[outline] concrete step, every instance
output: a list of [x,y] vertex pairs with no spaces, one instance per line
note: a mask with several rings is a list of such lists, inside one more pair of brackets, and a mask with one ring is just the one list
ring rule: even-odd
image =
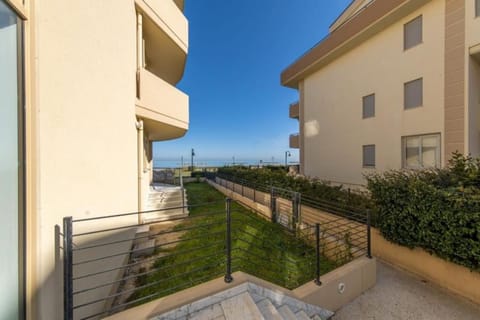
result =
[[252,298],[248,292],[245,292],[238,295],[223,301],[220,304],[223,310],[224,314],[226,320],[254,319],[264,320],[265,319],[254,302]]
[[187,304],[163,314],[154,317],[152,320],[191,319],[205,320],[210,319],[240,320],[249,319],[282,320],[303,320],[307,319],[324,320],[329,319],[333,313],[320,307],[308,304],[300,300],[289,297],[251,283],[245,283],[229,289]]
[[141,220],[142,218],[142,223],[147,223],[165,221],[172,219],[183,218],[188,217],[189,211],[185,208],[184,212],[180,209],[161,211],[142,214]]
[[155,250],[155,239],[149,240],[148,239],[135,245],[132,254],[132,258],[136,258],[153,254]]
[[277,309],[272,303],[269,299],[263,299],[263,300],[257,303],[256,304],[259,310],[262,314],[266,320],[283,320],[282,316]]
[[298,320],[309,320],[312,318],[308,317],[308,315],[304,312],[306,311],[301,310],[299,311],[295,314]]
[[287,305],[283,305],[278,308],[278,311],[284,320],[297,320],[297,318]]

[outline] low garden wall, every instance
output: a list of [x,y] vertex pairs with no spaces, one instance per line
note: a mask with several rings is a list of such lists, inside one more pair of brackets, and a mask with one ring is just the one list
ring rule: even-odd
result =
[[[395,244],[385,239],[378,229],[372,228],[371,234],[372,250],[373,255],[391,264],[414,274],[450,291],[466,298],[480,305],[480,273],[472,271],[467,268],[432,255],[420,248],[411,249],[407,247]],[[226,195],[267,217],[271,217],[270,202],[270,194],[253,190],[217,177],[216,183],[209,181],[210,184]],[[325,225],[345,233],[349,230],[364,230],[351,240],[353,245],[360,246],[366,237],[366,226],[360,223],[343,218],[305,205],[301,205],[301,221],[311,225],[318,223]],[[277,208],[280,203],[280,210],[286,211],[291,210],[291,202],[284,199],[277,199]],[[255,193],[255,201],[253,201],[253,193]]]
[[374,256],[395,266],[410,272],[437,285],[447,289],[480,305],[480,273],[471,271],[467,268],[432,255],[420,248],[411,249],[390,242],[383,237],[379,230],[372,228],[372,252]]
[[[304,205],[300,205],[300,228],[308,226],[313,226],[317,223],[321,225],[321,236],[322,254],[333,260],[338,260],[339,256],[349,251],[352,259],[366,254],[365,249],[367,236],[366,225]],[[271,198],[270,194],[252,189],[217,177],[215,182],[207,180],[210,184],[225,195],[260,214],[269,220],[272,215],[270,204]],[[291,214],[292,210],[292,201],[281,198],[276,198],[277,214],[286,216]],[[308,230],[314,238],[314,228]]]

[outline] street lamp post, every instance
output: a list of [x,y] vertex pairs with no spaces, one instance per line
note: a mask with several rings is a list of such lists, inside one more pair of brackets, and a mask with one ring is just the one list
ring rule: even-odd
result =
[[191,169],[192,173],[194,169],[193,160],[193,159],[195,155],[194,149],[192,147],[191,152]]
[[290,157],[291,155],[290,151],[285,151],[285,167],[286,169],[288,164],[287,161],[287,157]]

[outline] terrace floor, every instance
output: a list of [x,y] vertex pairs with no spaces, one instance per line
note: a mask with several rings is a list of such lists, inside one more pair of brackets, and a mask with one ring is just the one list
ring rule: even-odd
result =
[[376,319],[387,320],[391,319],[406,320],[410,319],[421,320],[450,320],[454,319],[471,320],[480,320],[480,307],[460,297],[450,293],[411,274],[394,268],[382,262],[377,259],[377,282],[375,286],[338,311],[333,319],[337,320],[358,319]]

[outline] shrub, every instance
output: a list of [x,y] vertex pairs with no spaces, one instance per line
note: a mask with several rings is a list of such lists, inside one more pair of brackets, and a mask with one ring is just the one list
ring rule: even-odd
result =
[[251,185],[268,192],[270,187],[273,186],[291,190],[302,193],[302,199],[307,199],[311,202],[328,203],[332,204],[339,209],[348,207],[357,211],[363,211],[374,208],[368,196],[364,194],[354,193],[344,189],[343,186],[334,186],[324,181],[306,178],[301,176],[293,177],[287,174],[282,167],[277,167],[251,168],[239,166],[237,167],[227,167],[219,168],[218,172],[219,176],[229,179],[238,179],[246,181]]
[[465,266],[474,270],[480,271],[480,173],[479,160],[456,153],[446,168],[434,170],[408,171],[389,171],[382,174],[371,174],[366,177],[371,196],[377,208],[377,226],[385,238],[395,243],[409,247],[422,247],[427,251],[445,259]]

